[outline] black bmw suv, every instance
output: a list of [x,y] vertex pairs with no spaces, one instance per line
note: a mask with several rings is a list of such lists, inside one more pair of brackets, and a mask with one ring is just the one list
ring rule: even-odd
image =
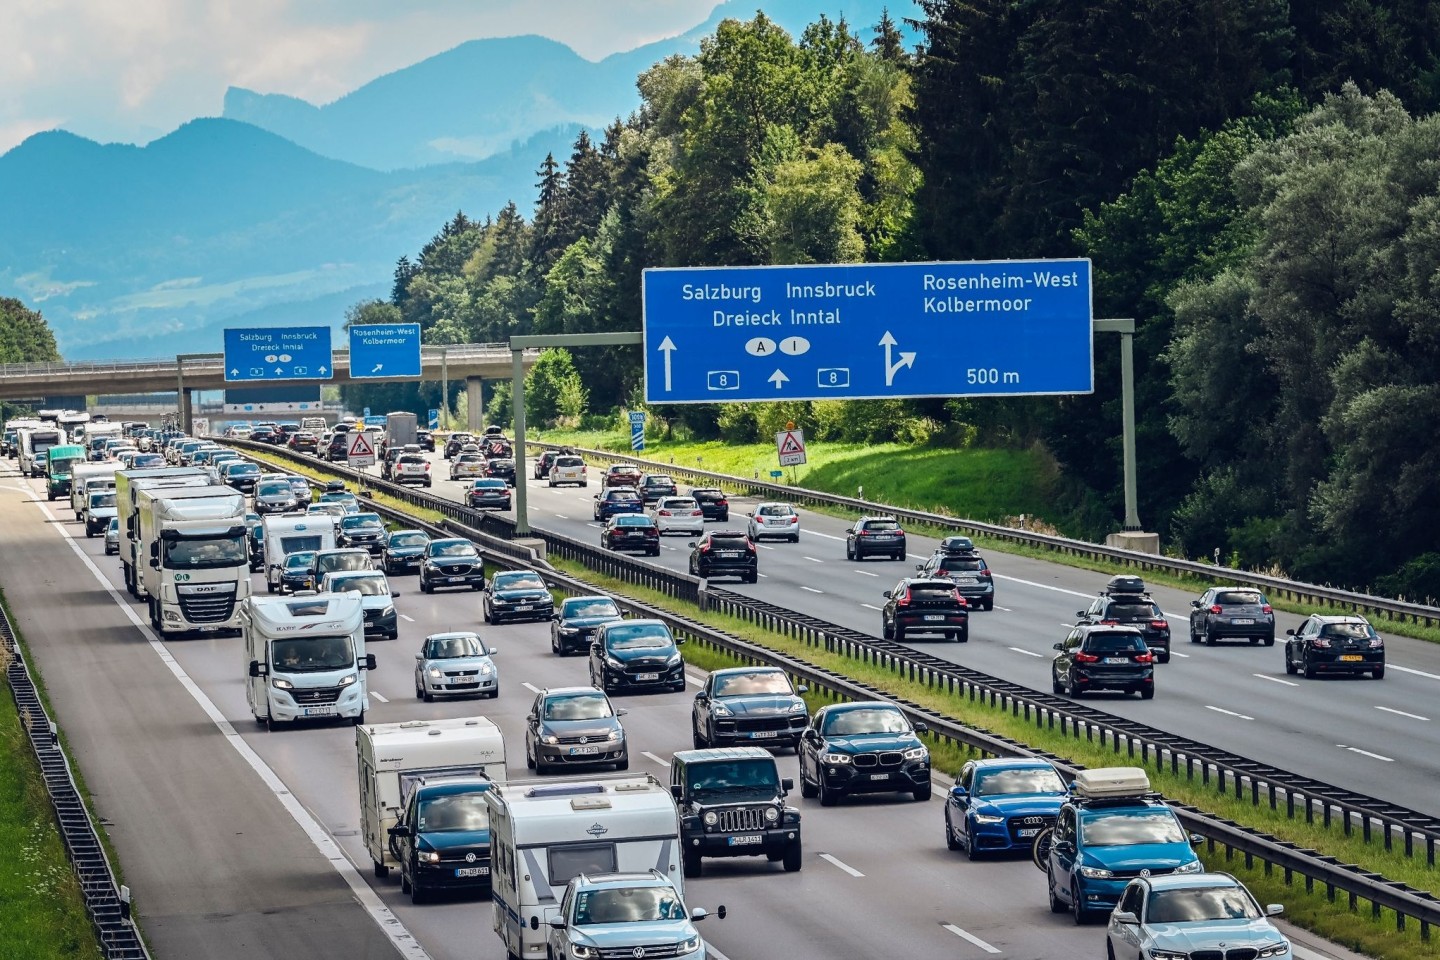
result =
[[743,531],[718,530],[707,533],[698,540],[688,543],[692,549],[689,560],[689,572],[696,577],[736,576],[743,582],[758,583],[758,553],[754,544]]
[[946,639],[968,642],[968,605],[953,582],[947,578],[922,578],[902,578],[895,588],[884,592],[886,603],[882,611],[882,634],[884,638],[903,642],[909,634],[927,633],[943,635]]
[[1150,648],[1159,664],[1169,662],[1171,654],[1171,633],[1168,619],[1135,577],[1117,577],[1097,599],[1085,610],[1077,611],[1078,622],[1105,626],[1124,625],[1135,627],[1143,634],[1146,646]]
[[910,792],[918,802],[928,800],[932,792],[929,748],[917,737],[927,729],[924,723],[912,724],[899,708],[889,703],[860,701],[828,705],[817,710],[798,747],[801,793],[808,799],[818,795],[823,806],[831,806],[850,793]]
[[1121,625],[1076,624],[1063,642],[1053,645],[1057,653],[1052,662],[1052,690],[1078,699],[1082,694],[1097,690],[1118,690],[1137,693],[1146,700],[1154,698],[1154,655],[1146,645],[1144,635],[1136,627]]

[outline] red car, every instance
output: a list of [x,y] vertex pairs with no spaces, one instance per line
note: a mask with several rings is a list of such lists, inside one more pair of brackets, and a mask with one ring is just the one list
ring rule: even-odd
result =
[[627,464],[613,464],[606,470],[601,487],[633,487],[638,489],[642,476],[641,472],[637,467]]

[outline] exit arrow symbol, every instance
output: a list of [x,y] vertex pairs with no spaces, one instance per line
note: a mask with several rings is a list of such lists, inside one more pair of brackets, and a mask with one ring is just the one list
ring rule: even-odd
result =
[[879,342],[885,349],[886,377],[886,386],[892,386],[894,376],[900,369],[912,366],[917,354],[916,352],[900,352],[900,361],[892,363],[892,348],[898,344],[891,332],[887,330]]
[[668,393],[672,388],[672,353],[678,348],[667,334],[657,349],[664,354],[664,366],[665,384],[664,388]]
[[782,388],[783,383],[788,382],[790,378],[783,373],[779,368],[768,378],[768,382],[773,382],[777,390]]
[[[383,364],[378,363],[372,368],[371,374],[380,372],[382,370]],[[324,368],[322,366],[321,370],[322,374],[324,372]]]
[[275,370],[276,375],[280,375],[284,373],[283,368],[277,367]]
[[232,378],[238,376],[238,369],[232,367],[232,370],[230,371]]
[[322,365],[318,369],[320,374],[325,375],[327,372],[327,367]]

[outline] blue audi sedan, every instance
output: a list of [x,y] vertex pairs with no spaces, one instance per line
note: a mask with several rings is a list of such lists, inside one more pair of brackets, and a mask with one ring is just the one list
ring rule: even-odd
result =
[[972,861],[987,852],[1029,851],[1036,835],[1054,824],[1061,806],[1068,793],[1066,785],[1049,762],[1035,758],[995,758],[971,761],[965,764],[949,794],[944,810],[946,843],[950,850],[964,849]]

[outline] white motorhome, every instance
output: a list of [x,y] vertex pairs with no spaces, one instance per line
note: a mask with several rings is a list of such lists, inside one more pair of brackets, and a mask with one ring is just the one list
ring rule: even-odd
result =
[[336,549],[335,527],[330,517],[302,514],[267,515],[260,521],[263,532],[263,560],[267,591],[272,594],[280,591],[286,556],[296,552],[329,550]]
[[364,723],[367,692],[366,671],[376,669],[375,657],[365,653],[361,599],[353,594],[316,594],[286,598],[250,597],[240,605],[240,620],[244,651],[247,702],[256,721],[271,727],[304,719],[347,718],[358,726]]
[[108,462],[77,464],[71,471],[71,507],[77,521],[82,520],[88,503],[87,484],[96,483],[95,489],[106,488],[113,490],[115,485],[115,475],[122,465],[114,461]]
[[506,774],[504,741],[497,726],[486,717],[465,717],[358,726],[355,732],[361,813],[361,833],[377,877],[387,876],[391,867],[398,866],[390,848],[389,828],[395,825],[408,800],[412,788],[426,778],[482,776],[496,782],[504,782]]
[[556,915],[567,883],[579,873],[644,872],[655,869],[668,876],[683,895],[679,814],[669,789],[649,774],[578,778],[512,781],[486,792],[490,814],[492,874],[493,926],[509,956],[528,960],[545,957],[549,918]]
[[164,468],[122,469],[115,474],[116,490],[116,505],[120,528],[119,553],[127,589],[133,596],[142,597],[142,586],[136,569],[139,522],[136,512],[136,495],[140,489],[164,487],[209,486],[210,482],[203,469],[183,467],[162,467]]
[[98,422],[88,424],[85,431],[84,444],[87,451],[87,459],[94,461],[104,460],[106,456],[106,441],[112,439],[119,439],[123,437],[121,424],[109,422]]
[[[12,459],[17,459],[19,454],[19,439],[18,435],[20,430],[38,428],[44,426],[41,421],[33,417],[23,417],[12,419],[5,422],[4,427],[6,438],[3,442],[7,456]],[[12,433],[16,434],[13,439],[8,437]]]
[[19,446],[19,467],[22,475],[33,477],[46,477],[46,453],[51,447],[64,445],[67,441],[65,432],[57,427],[47,425],[20,429],[17,433],[17,439]]
[[140,531],[136,553],[141,593],[148,601],[151,626],[163,634],[239,629],[238,603],[250,594],[249,561],[245,497],[226,486],[142,488],[133,492]]

